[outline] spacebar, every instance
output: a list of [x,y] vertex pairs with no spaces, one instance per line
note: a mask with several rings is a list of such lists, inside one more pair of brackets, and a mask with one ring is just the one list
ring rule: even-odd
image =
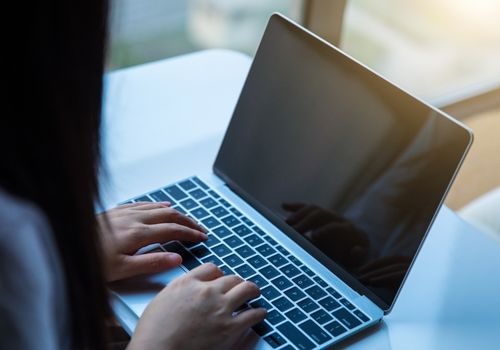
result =
[[314,348],[315,346],[310,340],[306,338],[300,330],[294,326],[290,322],[286,322],[277,327],[279,331],[285,335],[285,337],[289,339],[291,343],[297,347],[302,350],[306,350]]
[[179,243],[177,242],[170,242],[164,245],[163,244],[163,248],[169,252],[173,252],[179,254],[182,258],[182,264],[189,270],[191,270],[202,264],[199,261]]

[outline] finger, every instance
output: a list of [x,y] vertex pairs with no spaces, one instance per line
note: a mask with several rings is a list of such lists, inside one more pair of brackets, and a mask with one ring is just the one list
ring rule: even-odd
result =
[[200,231],[192,229],[188,227],[174,223],[161,223],[163,224],[145,225],[143,232],[139,236],[140,244],[146,245],[153,243],[162,243],[174,240],[193,242],[207,241],[208,237],[206,234]]
[[193,278],[197,279],[201,281],[211,281],[218,278],[223,276],[223,273],[215,264],[211,263],[207,263],[201,265],[187,273],[186,276],[187,277]]
[[301,209],[306,206],[306,204],[297,202],[284,202],[286,203],[282,203],[282,208],[287,211],[295,212]]
[[254,309],[252,308],[241,312],[233,318],[235,323],[236,323],[236,327],[240,329],[247,329],[258,323],[263,321],[267,315],[267,310],[263,308],[256,308]]
[[156,224],[161,223],[172,222],[180,224],[202,232],[204,232],[205,228],[198,224],[194,219],[190,218],[176,210],[171,208],[166,207],[163,207],[150,210],[142,210],[140,218],[142,222],[149,224]]
[[259,289],[254,282],[246,281],[237,285],[226,293],[226,296],[228,300],[228,306],[232,312],[241,305],[245,303],[249,300],[259,297],[261,293]]
[[182,259],[179,254],[167,252],[156,252],[154,253],[149,253],[131,256],[127,256],[125,260],[122,268],[127,271],[128,276],[157,273],[181,265]]
[[139,211],[155,209],[159,209],[171,206],[170,202],[135,202],[137,203],[132,203],[130,209],[138,210]]
[[216,279],[212,282],[213,286],[219,290],[223,293],[225,293],[244,281],[241,277],[234,275],[227,275]]

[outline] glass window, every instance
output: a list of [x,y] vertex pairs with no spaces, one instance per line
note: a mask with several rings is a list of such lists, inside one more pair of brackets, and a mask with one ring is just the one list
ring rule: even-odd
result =
[[294,19],[299,19],[302,1],[298,0],[251,0],[112,0],[110,40],[111,50],[108,64],[110,68],[116,68],[133,65],[207,48],[227,48],[253,54],[256,49],[270,14],[274,11],[278,11]]
[[410,1],[392,0],[349,0],[344,17],[342,44],[343,49],[364,63],[422,98],[435,101],[462,91],[500,83],[500,15],[500,2],[496,0],[417,0]]

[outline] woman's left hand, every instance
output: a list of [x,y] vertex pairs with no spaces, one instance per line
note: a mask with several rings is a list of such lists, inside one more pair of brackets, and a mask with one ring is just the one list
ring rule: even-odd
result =
[[181,256],[175,253],[162,252],[134,255],[140,248],[153,243],[162,243],[173,240],[200,242],[207,239],[206,230],[192,219],[169,207],[169,203],[160,203],[140,202],[117,207],[97,216],[103,247],[103,257],[105,265],[105,275],[108,282],[114,281],[142,274],[157,273],[179,265],[183,262]]

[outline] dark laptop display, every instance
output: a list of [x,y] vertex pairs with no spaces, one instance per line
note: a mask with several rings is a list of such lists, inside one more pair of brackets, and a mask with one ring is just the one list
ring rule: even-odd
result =
[[385,311],[390,308],[459,164],[471,138],[466,129],[383,79],[346,56],[277,16],[273,16],[261,43],[214,166],[215,171],[238,193],[307,250],[355,288],[372,296]]

